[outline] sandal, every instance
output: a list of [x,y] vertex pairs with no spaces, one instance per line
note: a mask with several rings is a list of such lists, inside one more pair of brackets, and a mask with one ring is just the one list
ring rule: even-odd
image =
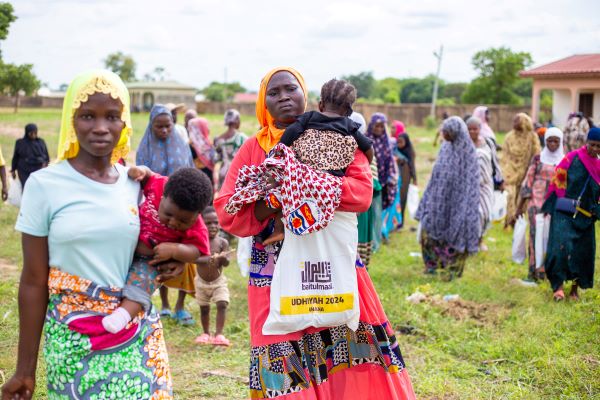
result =
[[558,289],[558,290],[554,292],[553,297],[554,301],[559,302],[564,300],[565,298],[564,290],[562,289]]
[[181,309],[183,310],[176,311],[173,318],[175,319],[177,323],[182,325],[185,326],[190,326],[195,324],[195,321],[191,315],[187,310]]
[[213,340],[213,339],[209,334],[205,333],[202,334],[195,338],[195,343],[204,345],[211,344]]
[[219,334],[212,340],[211,344],[215,345],[216,346],[222,346],[226,347],[230,346],[230,341],[224,336],[225,335]]
[[163,308],[165,309],[161,309],[161,311],[159,313],[160,317],[167,317],[172,318],[173,316],[173,314],[171,310],[169,309]]

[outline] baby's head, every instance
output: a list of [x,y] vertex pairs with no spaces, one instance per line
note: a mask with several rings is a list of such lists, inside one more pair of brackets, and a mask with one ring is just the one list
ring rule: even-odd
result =
[[209,239],[214,239],[219,233],[220,228],[218,218],[215,210],[212,206],[208,206],[202,211],[202,215],[203,219],[208,231],[209,235]]
[[321,97],[319,103],[319,110],[322,112],[329,112],[348,117],[352,114],[352,106],[356,100],[357,94],[355,87],[345,80],[332,79],[324,84],[321,90]]
[[209,178],[201,171],[194,168],[182,168],[173,173],[166,184],[163,193],[158,212],[160,222],[172,229],[180,231],[184,231],[192,227],[197,220],[199,214],[212,201],[212,186]]

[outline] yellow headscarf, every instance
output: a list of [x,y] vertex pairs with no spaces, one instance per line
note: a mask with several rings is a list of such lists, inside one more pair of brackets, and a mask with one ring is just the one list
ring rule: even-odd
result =
[[125,122],[125,126],[122,131],[119,140],[112,153],[111,162],[115,163],[121,158],[125,158],[129,152],[132,129],[130,110],[130,100],[128,90],[119,76],[112,72],[105,70],[92,70],[82,73],[74,78],[68,88],[64,99],[58,149],[58,160],[73,158],[78,154],[79,146],[73,123],[74,114],[81,104],[87,102],[89,96],[98,93],[108,94],[114,99],[119,99],[123,105],[121,120]]
[[286,71],[292,74],[298,81],[304,94],[305,102],[305,109],[307,104],[307,92],[304,79],[300,73],[291,67],[280,67],[272,70],[262,79],[256,105],[256,114],[258,121],[261,126],[261,130],[256,135],[259,144],[264,151],[268,153],[279,141],[285,130],[277,128],[273,118],[268,111],[266,105],[266,92],[268,84],[274,74],[282,71]]

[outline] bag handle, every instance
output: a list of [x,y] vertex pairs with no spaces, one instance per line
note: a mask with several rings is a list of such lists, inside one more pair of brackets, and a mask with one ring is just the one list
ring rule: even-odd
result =
[[584,193],[589,183],[591,176],[592,175],[588,175],[588,177],[580,194],[577,200],[578,206]]

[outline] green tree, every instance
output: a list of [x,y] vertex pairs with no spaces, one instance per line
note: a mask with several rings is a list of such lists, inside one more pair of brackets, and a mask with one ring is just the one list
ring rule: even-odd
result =
[[352,75],[342,76],[342,80],[343,79],[351,83],[357,90],[357,97],[362,98],[371,98],[376,85],[376,81],[371,71],[370,71]]
[[446,98],[453,99],[455,104],[460,104],[462,96],[468,85],[467,83],[455,82],[457,83],[447,83],[441,88],[440,93],[440,98]]
[[207,100],[212,101],[220,102],[227,101],[231,101],[236,93],[245,93],[246,89],[237,82],[225,83],[213,81],[208,86],[201,90],[201,92]]
[[120,52],[110,53],[104,61],[105,67],[120,76],[124,82],[129,82],[135,80],[136,67],[136,63],[130,55],[126,55],[119,51]]
[[[14,14],[14,9],[12,5],[7,2],[0,2],[0,40],[4,40],[7,38],[10,24],[18,18]],[[2,58],[2,54],[0,49],[0,61]]]
[[[435,78],[435,76],[431,74],[423,78],[408,78],[401,80],[402,85],[401,98],[401,103],[431,103],[432,99],[432,95]],[[440,79],[438,83],[439,92],[442,94],[446,83]]]
[[395,104],[400,103],[400,97],[402,86],[399,80],[395,78],[390,77],[380,80],[376,81],[376,82],[371,98],[376,99],[381,99],[385,103],[390,103]]
[[463,103],[514,104],[521,104],[525,101],[517,94],[515,90],[520,80],[518,73],[529,66],[533,63],[531,55],[526,52],[514,52],[506,47],[500,47],[477,52],[472,59],[472,64],[479,73],[479,76],[470,83],[462,97]]
[[25,64],[21,65],[7,64],[0,62],[0,91],[14,97],[14,113],[18,112],[20,92],[23,91],[26,95],[30,95],[40,87],[40,82],[32,70],[33,66],[32,64]]

